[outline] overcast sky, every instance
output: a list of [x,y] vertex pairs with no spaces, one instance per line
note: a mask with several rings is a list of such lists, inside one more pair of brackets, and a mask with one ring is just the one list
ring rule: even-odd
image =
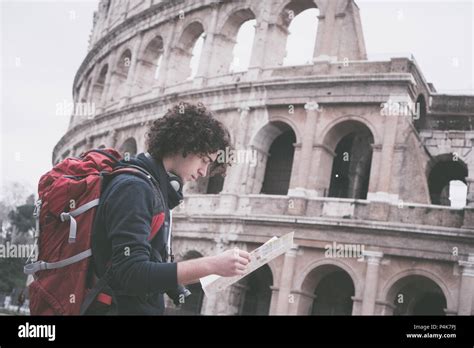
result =
[[[27,185],[31,192],[35,192],[40,175],[50,169],[53,148],[67,129],[70,115],[56,115],[57,103],[72,102],[72,85],[75,74],[87,52],[88,39],[92,28],[92,16],[98,5],[98,1],[1,1],[1,80],[0,156],[0,185],[10,185],[13,180]],[[439,92],[473,94],[473,1],[370,1],[358,0],[367,51],[371,59],[385,59],[410,53],[414,55],[426,79],[434,84]]]

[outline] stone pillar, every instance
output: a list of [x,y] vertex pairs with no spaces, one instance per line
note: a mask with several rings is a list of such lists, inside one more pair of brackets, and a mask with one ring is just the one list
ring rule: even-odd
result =
[[269,155],[269,153],[255,146],[250,145],[250,151],[256,151],[257,157],[257,165],[252,167],[248,167],[248,171],[245,180],[246,180],[244,194],[256,194],[260,193],[263,183],[267,160]]
[[389,193],[390,187],[390,183],[392,167],[392,161],[395,143],[396,134],[398,119],[398,117],[394,116],[385,116],[384,135],[383,140],[383,144],[381,154],[381,164],[379,174],[378,191],[385,192]]
[[137,72],[137,68],[139,60],[138,58],[140,51],[141,53],[141,48],[143,40],[143,34],[139,36],[131,50],[131,62],[127,77],[127,80],[125,84],[125,90],[122,99],[119,103],[123,104],[127,103],[132,94],[135,77]]
[[459,265],[461,269],[461,281],[459,294],[458,309],[458,315],[472,315],[473,306],[474,290],[474,254],[469,254],[468,261],[459,261]]
[[210,294],[203,303],[203,307],[201,311],[202,315],[239,315],[244,300],[245,292],[247,288],[244,284],[237,283],[225,289],[225,290]]
[[109,59],[107,63],[108,67],[107,68],[107,72],[105,78],[103,89],[102,93],[98,101],[98,105],[96,107],[96,112],[97,114],[101,114],[104,110],[107,105],[108,99],[108,94],[110,90],[111,78],[113,74],[113,68],[111,60]]
[[[244,193],[243,187],[245,187],[246,183],[246,177],[243,176],[245,167],[251,165],[248,163],[231,163],[232,165],[229,169],[224,182],[224,186],[222,192],[229,193]],[[244,106],[238,109],[239,115],[239,124],[244,126],[236,133],[236,138],[234,143],[236,151],[242,151],[244,150],[251,151],[251,149],[246,149],[244,143],[248,127],[249,121],[248,119],[249,115],[250,107]],[[223,159],[226,160],[226,154],[224,154]],[[217,159],[219,161],[219,155]]]
[[314,186],[315,196],[320,197],[324,197],[328,196],[330,186],[332,169],[334,160],[336,153],[329,148],[324,144],[319,143],[315,145],[313,152],[313,165],[317,165],[318,167],[314,174],[316,176],[314,182]]
[[278,301],[279,288],[274,286],[270,286],[272,293],[270,304],[269,315],[275,315],[276,313]]
[[[106,84],[107,89],[104,95],[103,99],[105,104],[112,100],[112,98],[115,91],[116,93],[117,87],[116,79],[117,73],[116,73],[118,62],[119,64],[120,59],[121,51],[115,50],[112,57],[109,60],[110,63],[108,71],[107,86]],[[114,100],[115,104],[116,100]]]
[[369,184],[368,191],[368,195],[371,193],[375,193],[377,190],[381,160],[381,155],[382,145],[380,144],[371,144],[372,150],[372,159],[370,171]]
[[[466,206],[470,207],[474,207],[474,178],[466,178],[467,189]],[[469,172],[472,175],[473,172],[469,171]]]
[[92,73],[90,75],[90,84],[87,96],[85,96],[87,104],[92,102],[92,92],[94,88],[95,82],[97,79],[97,71],[98,67],[96,66]]
[[288,314],[289,306],[289,296],[292,288],[297,252],[298,248],[295,246],[285,253],[284,258],[283,266],[281,271],[279,291],[277,305],[276,314],[280,315],[284,315]]
[[369,251],[365,251],[363,254],[365,259],[367,260],[367,265],[364,290],[362,302],[362,306],[361,315],[374,315],[375,304],[377,293],[378,280],[379,274],[379,268],[380,262],[383,256],[382,252]]
[[264,67],[265,53],[265,48],[267,40],[268,28],[269,11],[264,7],[261,16],[256,24],[254,39],[251,56],[249,64],[249,68],[247,74],[251,80],[257,79],[260,75],[261,71]]
[[[392,166],[394,157],[395,144],[399,117],[394,115],[379,116],[384,118],[384,130],[382,147],[379,155],[375,158],[376,162],[372,167],[378,169],[377,173],[371,173],[371,178],[377,177],[377,183],[376,192],[368,192],[368,200],[377,201],[382,201],[394,203],[398,203],[398,194],[390,192],[391,188],[392,170],[393,170]],[[372,184],[369,188],[373,188]]]
[[302,137],[301,152],[299,158],[296,182],[293,183],[292,192],[300,192],[304,193],[308,187],[308,179],[311,174],[311,167],[313,151],[313,141],[317,123],[319,106],[314,100],[305,104],[304,107],[306,111],[306,117]]
[[289,294],[294,296],[294,303],[289,302],[289,309],[288,314],[293,315],[310,315],[312,311],[313,307],[314,300],[316,299],[316,295],[314,294],[303,291],[293,291]]
[[173,46],[177,39],[176,37],[177,33],[178,23],[179,19],[175,19],[171,22],[173,23],[172,28],[168,37],[168,39],[164,38],[164,42],[166,45],[164,49],[163,57],[160,68],[160,73],[158,77],[157,88],[158,94],[162,95],[166,87],[169,80],[169,74],[170,66],[172,66],[171,61],[170,62],[172,56]]
[[216,30],[219,7],[216,3],[211,4],[212,11],[209,28],[205,35],[206,35],[203,46],[200,59],[199,60],[199,65],[198,70],[194,79],[194,87],[200,87],[204,85],[208,77],[209,73],[211,57],[212,57],[214,45]]

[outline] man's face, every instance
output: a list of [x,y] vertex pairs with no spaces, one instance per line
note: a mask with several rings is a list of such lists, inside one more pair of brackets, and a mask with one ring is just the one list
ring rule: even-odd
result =
[[177,154],[174,158],[174,163],[173,170],[174,174],[178,175],[184,182],[193,181],[197,180],[199,177],[203,177],[207,174],[209,165],[216,160],[217,156],[217,151],[216,153],[205,155],[204,156],[193,154],[189,154],[185,157],[182,156],[182,154]]

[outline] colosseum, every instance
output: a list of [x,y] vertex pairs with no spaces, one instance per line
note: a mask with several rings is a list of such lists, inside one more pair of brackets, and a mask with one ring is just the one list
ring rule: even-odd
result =
[[[432,83],[427,82],[414,56],[368,60],[358,6],[353,0],[229,0],[117,1],[101,0],[95,14],[88,53],[77,71],[73,85],[73,98],[76,105],[67,131],[54,148],[53,163],[95,147],[114,147],[127,154],[145,152],[145,135],[151,122],[179,102],[202,102],[229,128],[237,155],[227,177],[202,178],[185,186],[185,201],[174,211],[173,238],[178,261],[213,254],[233,246],[252,251],[270,238],[294,231],[294,247],[225,290],[205,297],[199,284],[189,286],[193,294],[180,309],[169,303],[168,313],[180,314],[275,315],[474,315],[474,96],[438,94]],[[316,33],[311,58],[302,64],[288,64],[287,43],[292,22],[308,11],[315,14],[313,22]],[[450,191],[455,182],[466,190],[464,204],[454,206]],[[237,45],[250,48],[247,62],[235,58]],[[238,39],[242,28],[250,28],[254,40]]]

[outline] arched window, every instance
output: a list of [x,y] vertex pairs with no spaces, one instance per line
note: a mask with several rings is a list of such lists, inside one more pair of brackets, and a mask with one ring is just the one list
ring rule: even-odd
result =
[[328,147],[332,150],[335,143],[336,145],[334,150],[335,156],[332,165],[328,195],[330,197],[366,199],[368,191],[372,156],[372,145],[374,141],[373,136],[369,129],[362,123],[355,121],[344,121],[333,128],[328,134],[325,141],[328,143]]
[[393,315],[435,315],[440,316],[445,315],[445,310],[447,306],[446,298],[440,287],[432,280],[423,276],[417,275],[410,275],[398,280],[389,290],[387,302],[391,303],[394,307],[393,311]]
[[104,92],[105,86],[105,82],[108,70],[108,66],[107,64],[102,67],[99,76],[95,84],[94,85],[92,93],[92,102],[97,106],[101,105],[102,97]]
[[233,58],[230,67],[229,72],[239,72],[248,70],[249,65],[251,57],[254,38],[255,34],[255,30],[256,20],[252,19],[253,20],[248,20],[241,25],[237,34],[237,42],[233,50]]
[[318,20],[319,10],[314,8],[313,8],[302,11],[291,20],[292,16],[291,10],[289,10],[288,15],[291,21],[291,22],[288,28],[289,33],[286,44],[286,55],[283,62],[283,65],[288,66],[295,65],[308,64],[312,64],[316,40]]
[[86,103],[88,100],[89,93],[91,86],[91,79],[89,79],[86,85],[86,87],[84,91],[83,92],[81,99],[81,103]]
[[262,189],[261,193],[265,194],[286,195],[288,192],[290,181],[293,162],[294,150],[294,144],[296,141],[295,133],[290,129],[288,129],[274,140],[270,147],[269,154],[267,161]]
[[216,176],[209,177],[207,188],[207,194],[217,194],[221,192],[223,188],[224,181],[224,177],[220,175],[214,175]]
[[202,24],[198,22],[192,22],[191,24],[187,25],[176,44],[172,49],[171,58],[169,64],[169,71],[167,74],[167,79],[170,78],[170,84],[180,83],[195,77],[199,69],[201,55],[206,35]]
[[428,185],[432,204],[459,207],[464,207],[466,204],[466,197],[467,193],[466,178],[468,175],[467,165],[455,154],[444,154],[435,157],[428,165],[429,174],[428,175]]
[[270,305],[272,294],[271,286],[273,285],[273,278],[271,270],[268,265],[265,265],[242,279],[239,283],[243,286],[243,294],[240,312],[241,315],[268,315],[269,313]]
[[137,145],[136,140],[132,137],[129,138],[125,140],[125,141],[120,148],[120,152],[124,157],[125,159],[130,158],[136,155],[137,153]]
[[214,45],[216,48],[213,53],[213,59],[210,68],[211,75],[220,75],[247,70],[250,63],[252,49],[255,32],[255,26],[256,22],[254,13],[248,8],[245,9],[240,9],[230,14],[223,24],[219,29],[219,35],[214,36]]
[[132,56],[131,55],[131,51],[127,48],[122,54],[120,58],[117,63],[112,82],[111,87],[111,100],[118,100],[125,94],[126,90],[126,83],[131,63]]
[[314,297],[306,296],[301,299],[299,306],[298,313],[314,315],[352,315],[353,309],[353,297],[355,294],[355,288],[354,283],[350,275],[343,269],[335,265],[327,264],[314,268],[305,278],[302,284],[302,292],[309,294],[314,294]]
[[154,85],[159,76],[161,63],[163,55],[163,39],[159,36],[149,42],[144,51],[143,56],[139,60],[137,66],[136,87],[138,94],[139,92],[148,91]]
[[205,33],[202,33],[198,38],[195,43],[192,50],[192,56],[190,61],[190,65],[191,73],[188,79],[194,79],[198,71],[200,63],[200,59],[202,52],[203,47],[205,38]]

